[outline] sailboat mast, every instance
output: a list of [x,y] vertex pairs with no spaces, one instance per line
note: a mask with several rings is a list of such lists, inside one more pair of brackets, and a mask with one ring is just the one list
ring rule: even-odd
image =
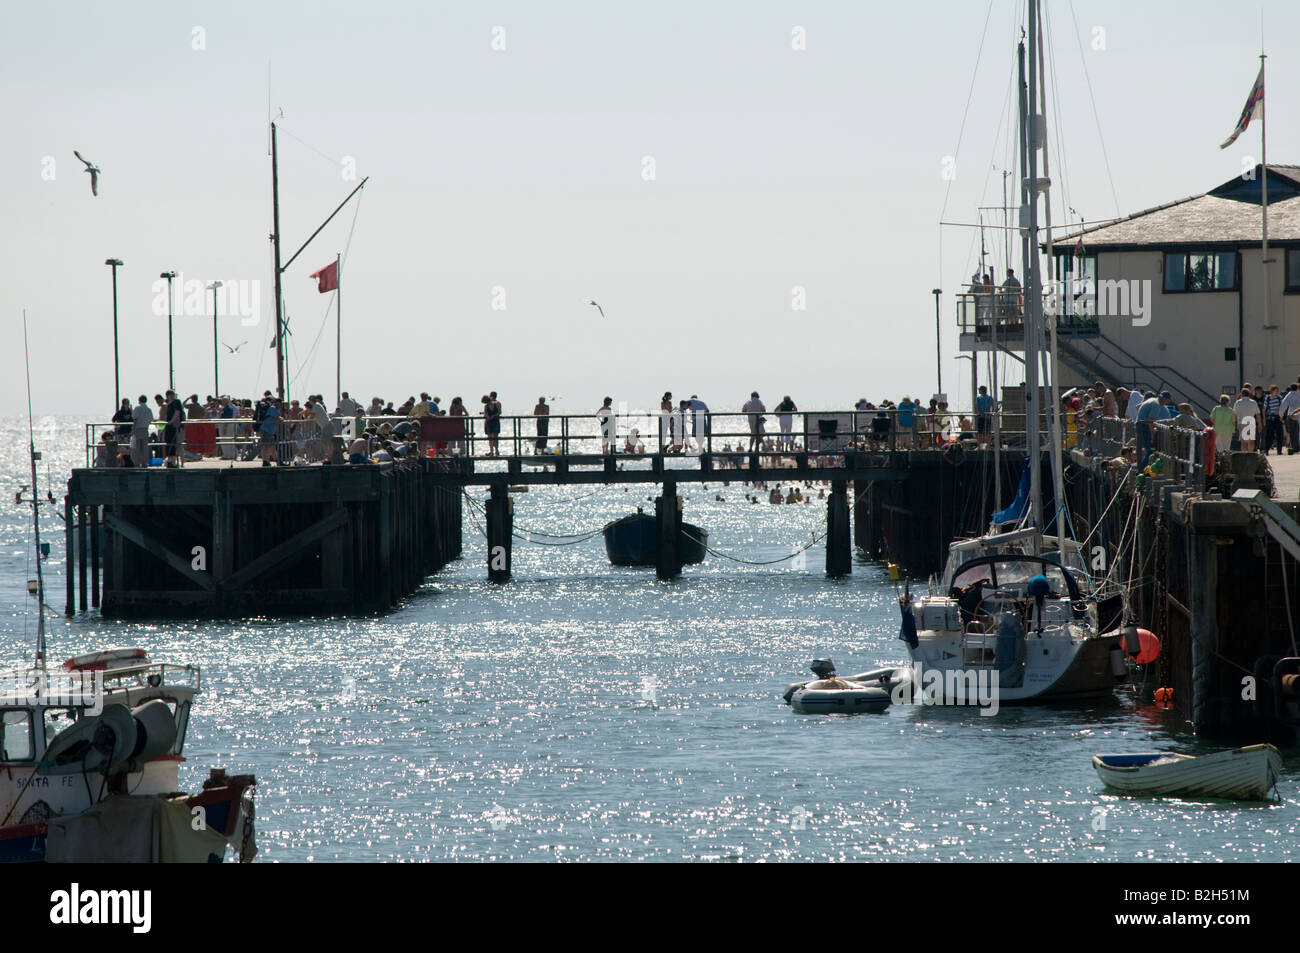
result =
[[[1065,557],[1065,509],[1062,455],[1063,447],[1062,409],[1060,403],[1057,321],[1063,296],[1059,294],[1059,284],[1056,280],[1052,250],[1049,151],[1046,147],[1047,113],[1046,76],[1043,45],[1042,14],[1041,6],[1034,27],[1038,34],[1037,67],[1039,79],[1039,110],[1042,126],[1043,172],[1044,182],[1045,246],[1048,251],[1048,275],[1053,284],[1052,301],[1056,304],[1050,317],[1050,343],[1044,357],[1048,359],[1049,385],[1047,389],[1051,403],[1049,426],[1053,483],[1053,517],[1057,529],[1058,553]],[[1038,259],[1037,246],[1034,259]]]
[[33,525],[35,545],[37,585],[36,597],[38,605],[38,635],[36,655],[36,663],[42,670],[45,666],[46,640],[44,609],[44,594],[39,517],[40,497],[37,488],[37,456],[34,445],[34,428],[32,420],[31,384],[26,309],[23,313],[24,346],[29,424],[29,450],[32,496]]
[[271,236],[274,252],[274,273],[275,319],[276,323],[275,338],[277,373],[277,398],[285,399],[284,382],[282,295],[281,282],[282,278],[278,192],[278,172],[276,134],[276,124],[271,122],[271,144],[273,203],[273,232]]
[[[1027,455],[1031,479],[1030,489],[1031,523],[1040,531],[1043,525],[1040,438],[1039,354],[1038,333],[1041,326],[1041,301],[1038,284],[1037,253],[1037,182],[1036,137],[1032,122],[1031,106],[1037,101],[1036,70],[1026,71],[1026,48],[1022,40],[1018,52],[1019,60],[1021,123],[1023,256],[1025,269],[1024,301],[1025,393],[1025,425],[1027,441]],[[1037,0],[1029,0],[1028,56],[1031,63],[1036,60],[1037,39],[1035,29]],[[1038,537],[1034,535],[1034,556],[1039,554]]]

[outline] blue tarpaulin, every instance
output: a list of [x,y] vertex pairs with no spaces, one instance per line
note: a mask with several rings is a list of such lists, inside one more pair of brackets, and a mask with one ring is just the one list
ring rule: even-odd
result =
[[1031,483],[1031,474],[1029,462],[1026,461],[1015,498],[1007,508],[992,515],[992,521],[999,524],[1017,521],[1022,518],[1028,506]]

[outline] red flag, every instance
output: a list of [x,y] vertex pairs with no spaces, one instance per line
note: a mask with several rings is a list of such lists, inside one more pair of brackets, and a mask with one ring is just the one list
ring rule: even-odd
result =
[[310,278],[318,278],[318,292],[324,293],[338,289],[339,285],[338,276],[338,260],[311,274]]

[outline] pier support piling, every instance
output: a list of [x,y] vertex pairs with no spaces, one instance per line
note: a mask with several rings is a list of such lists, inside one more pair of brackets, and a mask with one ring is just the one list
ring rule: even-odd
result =
[[676,482],[672,480],[665,480],[662,494],[655,502],[655,508],[658,536],[656,572],[659,579],[664,580],[675,578],[680,575],[682,564],[680,545],[682,530],[682,500],[677,494]]
[[828,499],[828,523],[826,545],[826,574],[835,577],[847,575],[851,572],[851,542],[849,509],[847,497],[847,483],[843,480],[833,480],[832,491]]
[[513,515],[513,502],[510,498],[506,483],[498,481],[491,484],[490,495],[487,505],[488,571],[489,581],[500,583],[509,581],[511,574]]

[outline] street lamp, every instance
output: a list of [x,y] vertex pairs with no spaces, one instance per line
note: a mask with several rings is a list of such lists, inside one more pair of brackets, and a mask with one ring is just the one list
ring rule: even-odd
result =
[[160,274],[160,278],[166,279],[168,284],[168,342],[169,364],[169,389],[175,391],[173,350],[173,306],[172,281],[177,275],[176,271],[168,271]]
[[943,394],[940,343],[940,297],[942,292],[940,288],[934,288],[931,293],[935,296],[936,334],[936,354],[937,376],[937,393]]
[[213,290],[213,324],[214,346],[214,397],[220,397],[218,367],[218,352],[219,346],[218,342],[217,307],[217,290],[223,286],[223,282],[215,281],[207,286],[207,290]]
[[113,293],[113,321],[114,355],[115,395],[113,404],[114,408],[118,407],[121,398],[118,338],[118,316],[116,271],[118,267],[123,266],[123,262],[116,258],[106,259],[105,264],[112,267]]

